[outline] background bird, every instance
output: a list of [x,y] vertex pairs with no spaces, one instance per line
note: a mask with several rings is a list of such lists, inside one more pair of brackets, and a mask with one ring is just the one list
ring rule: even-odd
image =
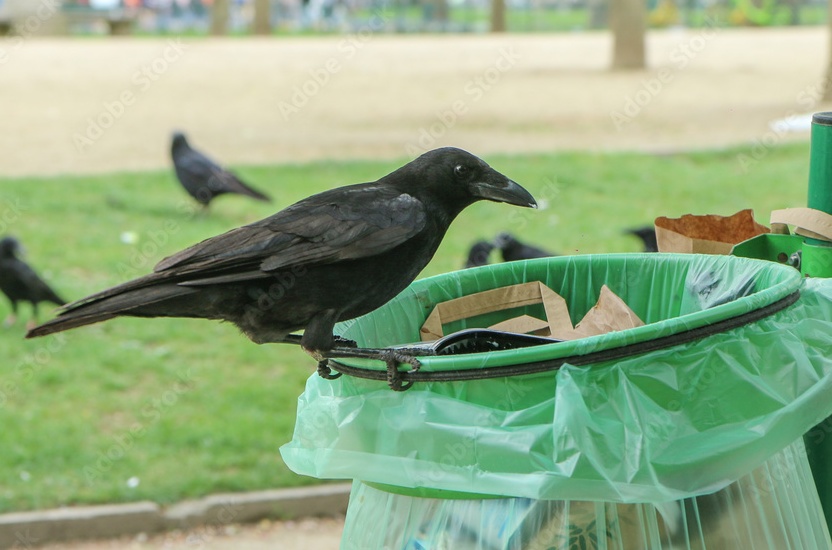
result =
[[64,305],[66,302],[42,280],[32,268],[18,257],[22,252],[22,247],[16,238],[8,236],[0,240],[0,289],[7,297],[11,303],[12,311],[3,324],[10,327],[16,320],[18,312],[18,302],[28,302],[32,304],[33,315],[27,326],[33,327],[37,320],[38,306],[39,302],[51,302],[57,305]]
[[184,134],[180,132],[175,132],[172,139],[171,154],[177,178],[188,193],[206,208],[217,195],[232,193],[243,195],[267,202],[271,200],[268,196],[244,183],[234,174],[224,169],[209,158],[189,145]]
[[512,261],[557,256],[558,254],[530,245],[521,242],[508,232],[498,234],[494,241],[495,247],[501,251],[503,261]]
[[468,256],[464,267],[468,268],[486,265],[489,263],[489,257],[491,252],[495,247],[493,243],[486,241],[478,241],[473,244],[469,250]]
[[[307,198],[267,218],[201,242],[158,263],[152,273],[68,305],[55,319],[30,331],[27,338],[44,335],[121,316],[203,318],[230,321],[255,343],[280,342],[298,343],[320,362],[329,357],[369,357],[386,360],[391,380],[397,376],[397,364],[405,361],[418,368],[418,361],[393,350],[359,350],[346,347],[332,334],[335,323],[366,314],[389,301],[413,281],[433,256],[451,223],[465,207],[481,199],[529,207],[537,207],[529,192],[470,153],[454,148],[443,148],[429,152],[374,182],[336,188]],[[302,338],[291,333],[303,329]]]
[[648,225],[649,226],[638,227],[624,230],[624,233],[636,236],[643,242],[643,252],[658,252],[657,240],[654,226]]

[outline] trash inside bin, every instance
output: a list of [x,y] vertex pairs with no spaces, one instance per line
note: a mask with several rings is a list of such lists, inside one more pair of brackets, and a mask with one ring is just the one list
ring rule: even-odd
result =
[[[390,346],[419,341],[419,329],[435,304],[475,292],[528,281],[540,281],[566,299],[574,323],[596,302],[601,286],[607,284],[646,324],[640,327],[579,340],[487,353],[424,358],[422,372],[497,372],[504,367],[538,363],[551,368],[533,374],[453,382],[418,382],[406,393],[391,392],[384,381],[344,376],[331,382],[312,375],[300,400],[294,439],[280,449],[286,464],[297,473],[321,478],[354,479],[384,491],[424,498],[524,498],[536,501],[584,501],[635,504],[681,501],[720,491],[762,465],[832,413],[832,357],[832,286],[821,279],[804,279],[791,267],[764,261],[728,256],[630,254],[563,257],[493,265],[417,281],[390,303],[364,317],[339,325],[335,330],[363,346]],[[490,325],[503,319],[494,317],[459,322],[445,332]],[[351,359],[351,367],[384,370],[384,365]],[[533,308],[498,315],[541,314]]]

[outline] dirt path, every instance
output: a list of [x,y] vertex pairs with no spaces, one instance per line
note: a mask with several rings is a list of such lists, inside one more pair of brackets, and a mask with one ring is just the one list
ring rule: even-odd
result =
[[230,164],[274,163],[329,158],[412,156],[418,150],[452,143],[481,154],[514,151],[705,148],[764,139],[771,120],[814,109],[827,49],[825,30],[821,28],[767,30],[667,30],[649,36],[650,71],[624,74],[607,72],[611,39],[606,33],[481,36],[398,36],[363,34],[342,37],[179,41],[175,39],[55,40],[0,41],[0,101],[4,106],[4,132],[0,133],[3,175],[78,173],[167,167],[169,133],[174,127],[188,131],[194,143]]
[[143,535],[112,540],[50,545],[41,547],[41,550],[171,550],[178,549],[221,550],[338,550],[343,525],[343,519],[304,519],[296,521],[278,522],[264,521],[255,525],[229,525],[220,530],[212,529],[199,529],[185,532],[177,531],[150,537]]

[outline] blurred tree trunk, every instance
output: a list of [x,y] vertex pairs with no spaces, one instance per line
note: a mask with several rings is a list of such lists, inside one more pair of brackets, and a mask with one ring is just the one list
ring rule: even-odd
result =
[[491,0],[491,32],[506,32],[506,9],[505,0]]
[[621,69],[642,69],[646,67],[645,50],[645,41],[647,12],[645,0],[610,0],[610,27],[614,38],[612,68],[616,70]]
[[446,27],[449,20],[449,6],[447,0],[435,0],[435,20],[441,23],[442,28]]
[[827,10],[828,8],[827,25],[827,63],[822,100],[826,102],[832,101],[832,20],[832,0],[829,0]]
[[219,36],[227,34],[228,29],[230,0],[213,0],[211,20],[211,27],[210,31],[212,35]]
[[272,30],[271,25],[271,0],[254,0],[254,10],[253,33],[259,35],[270,35]]

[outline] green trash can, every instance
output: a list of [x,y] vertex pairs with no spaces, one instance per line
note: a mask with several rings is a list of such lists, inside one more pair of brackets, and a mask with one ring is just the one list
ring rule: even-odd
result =
[[[331,382],[312,375],[300,400],[294,437],[280,449],[285,462],[296,472],[324,479],[356,479],[342,548],[464,548],[463,543],[442,543],[459,528],[474,534],[471,548],[530,548],[529,537],[541,535],[540,548],[566,548],[590,527],[598,548],[716,548],[707,535],[726,513],[705,514],[702,510],[725,510],[728,502],[745,511],[747,535],[740,533],[730,548],[830,548],[830,542],[800,437],[832,412],[832,357],[832,286],[823,279],[804,279],[793,268],[765,261],[727,256],[630,254],[562,257],[494,265],[420,280],[379,310],[336,327],[339,334],[371,348],[419,341],[419,329],[435,304],[475,292],[523,282],[540,281],[565,298],[575,323],[592,307],[605,283],[645,322],[645,326],[574,341],[506,351],[424,359],[421,373],[488,373],[493,378],[440,382],[418,382],[407,392],[392,392],[384,381],[345,376]],[[542,316],[536,305],[449,325],[445,332],[489,324],[523,313]],[[634,521],[648,526],[638,533],[650,543],[631,543],[615,530]],[[499,376],[506,367],[538,365],[540,372],[518,376]],[[352,359],[349,366],[383,372],[384,365]],[[595,517],[583,524],[571,521],[573,509]],[[354,537],[367,529],[377,534],[377,545]],[[380,524],[379,507],[398,512]]]

